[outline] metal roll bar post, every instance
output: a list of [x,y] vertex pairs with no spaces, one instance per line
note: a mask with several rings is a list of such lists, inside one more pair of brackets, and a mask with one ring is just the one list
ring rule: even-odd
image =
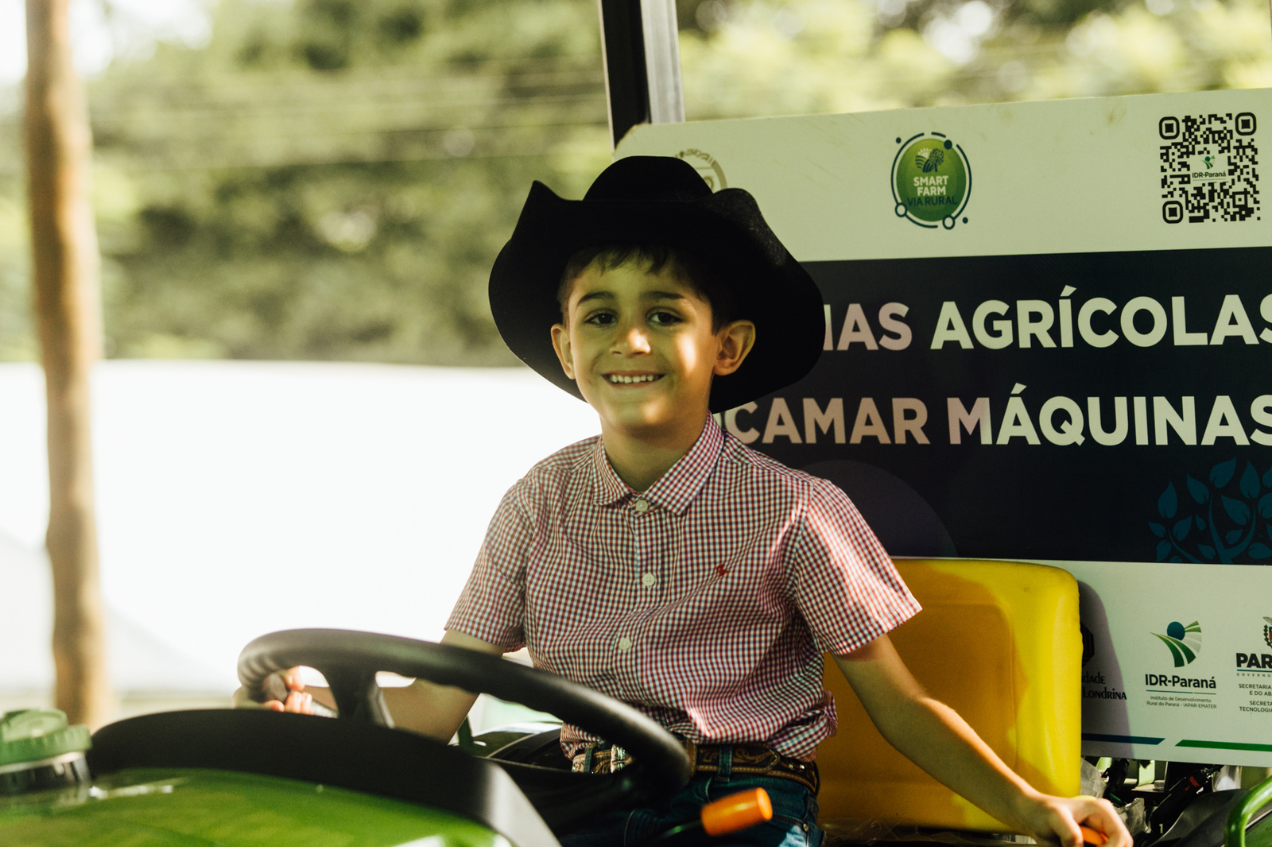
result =
[[678,123],[684,121],[675,0],[598,0],[609,119],[612,142],[614,147],[633,126],[644,123]]

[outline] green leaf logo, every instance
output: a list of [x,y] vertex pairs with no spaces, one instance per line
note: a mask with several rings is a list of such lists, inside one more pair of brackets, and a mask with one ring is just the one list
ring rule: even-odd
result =
[[916,157],[916,166],[920,166],[924,173],[928,173],[937,171],[944,160],[944,151],[938,148],[934,149],[929,148],[922,151],[920,155]]
[[1173,622],[1168,626],[1166,634],[1151,633],[1162,641],[1170,651],[1176,668],[1182,667],[1194,661],[1200,652],[1202,637],[1201,628],[1197,620],[1185,626],[1179,622]]

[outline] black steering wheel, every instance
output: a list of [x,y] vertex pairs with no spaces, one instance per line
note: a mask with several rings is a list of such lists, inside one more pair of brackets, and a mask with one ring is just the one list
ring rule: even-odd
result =
[[392,721],[375,678],[376,671],[387,671],[513,702],[555,715],[627,749],[634,763],[612,774],[598,777],[509,762],[499,762],[553,828],[560,828],[603,809],[639,802],[655,803],[676,794],[690,779],[693,767],[679,741],[656,722],[628,705],[556,675],[530,668],[495,656],[446,645],[393,636],[347,630],[305,629],[276,632],[256,638],[243,649],[238,662],[238,677],[249,695],[259,701],[265,699],[264,683],[271,674],[297,666],[313,667],[325,676],[342,719],[391,727]]

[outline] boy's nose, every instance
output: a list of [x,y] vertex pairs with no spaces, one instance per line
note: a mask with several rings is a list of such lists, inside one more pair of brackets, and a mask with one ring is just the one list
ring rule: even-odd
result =
[[649,341],[646,333],[642,327],[635,325],[627,326],[619,335],[619,345],[620,351],[629,354],[646,353],[650,351]]

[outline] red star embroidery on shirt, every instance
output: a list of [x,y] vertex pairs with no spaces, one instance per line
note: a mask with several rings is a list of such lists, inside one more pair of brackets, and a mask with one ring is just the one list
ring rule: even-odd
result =
[[724,565],[720,564],[716,564],[715,569],[716,573],[721,577],[725,576],[728,572]]

